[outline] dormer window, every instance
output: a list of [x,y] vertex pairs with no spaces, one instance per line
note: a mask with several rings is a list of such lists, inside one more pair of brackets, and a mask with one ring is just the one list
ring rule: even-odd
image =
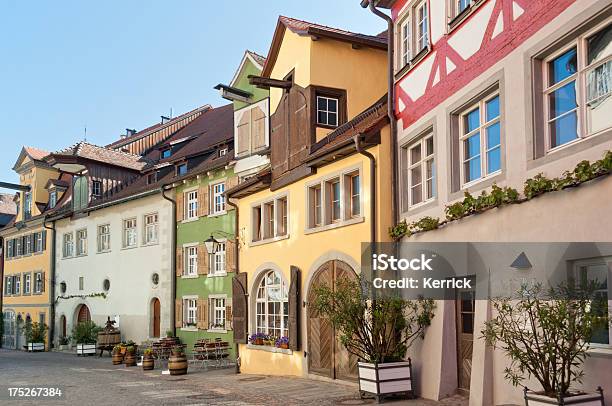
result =
[[56,190],[52,190],[49,194],[49,208],[53,208],[56,206],[57,202],[57,192]]
[[93,181],[92,184],[92,197],[97,197],[95,198],[101,197],[102,193],[102,185],[101,181]]
[[29,219],[31,217],[32,213],[32,197],[31,192],[25,192],[24,205],[24,217],[25,219]]
[[317,124],[322,125],[336,127],[338,126],[338,99],[329,97],[321,96],[317,96]]
[[186,174],[187,172],[187,164],[185,163],[176,166],[176,176],[181,176]]
[[152,184],[157,182],[157,172],[154,172],[147,175],[147,182],[148,184]]
[[171,157],[172,153],[172,152],[171,148],[168,148],[161,151],[161,159],[166,159]]

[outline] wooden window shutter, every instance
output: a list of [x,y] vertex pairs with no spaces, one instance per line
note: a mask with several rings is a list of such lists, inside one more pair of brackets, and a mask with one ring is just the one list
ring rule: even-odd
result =
[[208,329],[208,299],[197,299],[197,328],[202,330]]
[[179,277],[183,275],[184,266],[183,257],[183,248],[181,247],[177,247],[175,270],[176,272],[176,276]]
[[296,86],[290,90],[289,97],[289,107],[290,119],[287,138],[288,142],[288,169],[290,170],[302,164],[309,152],[309,149],[312,142],[310,131],[311,126],[308,111],[307,101],[309,98],[307,94]]
[[247,273],[242,272],[235,275],[232,279],[232,321],[234,342],[246,344],[248,336],[248,320],[247,283]]
[[256,106],[251,109],[251,126],[252,130],[251,139],[251,151],[256,151],[260,149],[265,147],[265,123],[266,115],[262,109],[258,106]]
[[207,184],[206,186],[202,186],[199,188],[198,195],[198,206],[199,216],[207,216],[209,213],[209,188]]
[[197,248],[197,255],[198,267],[197,271],[198,275],[207,275],[209,272],[209,255],[207,251],[204,243],[200,243]]
[[47,230],[43,230],[42,233],[42,251],[45,251],[46,249]]
[[284,95],[279,104],[275,112],[270,119],[271,132],[270,143],[275,148],[271,148],[270,155],[270,160],[273,178],[279,177],[288,169],[288,165],[287,161],[288,157],[288,151],[287,132],[289,131],[288,126],[287,112],[288,106],[288,95]]
[[226,313],[226,321],[225,326],[226,330],[231,330],[232,328],[232,299],[228,297],[225,301],[226,305],[225,307]]
[[300,304],[301,302],[300,297],[301,273],[299,268],[295,266],[290,267],[291,278],[288,295],[289,305],[288,329],[289,333],[289,348],[293,350],[300,350],[300,312],[301,308]]
[[250,131],[251,117],[251,109],[247,109],[241,115],[237,125],[237,131],[238,137],[237,141],[236,154],[241,154],[249,151],[249,146]]
[[184,193],[180,192],[182,193],[177,193],[176,200],[176,222],[184,220],[185,202],[184,197]]
[[237,254],[236,256],[237,249],[237,245],[236,240],[228,239],[226,242],[226,248],[225,246],[226,252],[226,272],[235,272],[236,268]]
[[45,279],[46,274],[45,272],[41,272],[41,280],[42,284],[41,289],[41,293],[45,292],[45,284],[46,286]]
[[175,304],[175,328],[181,328],[183,324],[183,303],[182,299],[176,299]]

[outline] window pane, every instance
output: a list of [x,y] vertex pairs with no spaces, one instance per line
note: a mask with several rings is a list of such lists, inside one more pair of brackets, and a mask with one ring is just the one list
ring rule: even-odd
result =
[[421,146],[419,143],[418,145],[411,149],[410,151],[410,155],[411,165],[415,164],[421,160]]
[[464,141],[465,155],[466,160],[476,156],[480,154],[480,133],[476,133],[471,136]]
[[575,82],[573,81],[553,92],[549,95],[550,113],[550,119],[560,116],[562,114],[577,108],[576,95],[576,89]]
[[410,170],[412,171],[411,172],[411,186],[415,186],[421,183],[422,180],[421,167],[420,165]]
[[577,112],[572,112],[554,121],[550,125],[551,143],[551,147],[555,147],[564,144],[573,140],[577,138]]
[[491,150],[487,152],[487,172],[488,174],[492,173],[501,169],[501,155],[500,148],[498,147],[496,148]]
[[328,120],[327,124],[335,126],[338,125],[337,117],[337,113],[330,113],[332,112],[328,113]]
[[318,100],[317,104],[318,110],[327,110],[327,101],[325,98],[319,97],[318,96]]
[[470,3],[470,0],[457,0],[457,15],[467,8]]
[[464,119],[464,124],[465,128],[464,130],[464,134],[466,134],[476,129],[480,126],[480,112],[479,108],[476,108],[476,109],[467,114]]
[[576,48],[573,48],[568,51],[562,55],[558,57],[549,63],[549,85],[553,85],[563,80],[576,73],[577,63],[577,55]]
[[429,156],[433,154],[434,152],[434,146],[433,137],[431,137],[426,140],[426,156]]
[[328,106],[327,110],[331,112],[337,112],[337,100],[335,99],[328,99]]
[[427,199],[432,198],[435,194],[435,174],[434,161],[433,159],[426,162],[426,172],[427,170],[426,177],[427,181],[426,182],[426,189]]
[[500,123],[498,122],[486,128],[487,142],[487,149],[491,149],[495,147],[500,145]]
[[[597,315],[601,316],[602,320],[606,318],[608,311],[608,302],[610,298],[608,291],[608,274],[609,270],[607,264],[594,264],[580,267],[578,276],[582,282],[595,282],[596,287],[594,292],[595,298],[592,307],[594,311]],[[590,342],[601,344],[610,344],[610,337],[609,324],[603,323],[594,328],[593,335]]]
[[594,35],[588,39],[588,46],[587,61],[589,65],[595,62],[601,61],[608,56],[612,54],[612,23],[605,28]]
[[327,113],[323,111],[318,111],[318,123],[321,124],[327,124]]
[[500,116],[499,107],[499,96],[497,96],[487,102],[486,103],[486,121],[488,122]]
[[611,60],[587,72],[586,80],[587,106],[586,110],[588,127],[588,133],[596,132],[612,126],[612,116],[610,113],[612,110],[612,60]]

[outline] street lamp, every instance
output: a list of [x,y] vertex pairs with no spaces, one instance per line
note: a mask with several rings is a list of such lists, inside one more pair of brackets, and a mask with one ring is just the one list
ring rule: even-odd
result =
[[211,255],[217,252],[218,249],[220,244],[213,236],[212,233],[209,238],[204,242],[208,253]]

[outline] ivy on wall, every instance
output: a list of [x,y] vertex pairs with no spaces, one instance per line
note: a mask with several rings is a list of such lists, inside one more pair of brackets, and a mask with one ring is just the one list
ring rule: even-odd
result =
[[79,295],[66,295],[58,296],[56,299],[56,303],[60,299],[69,299],[78,298],[82,299],[89,298],[93,298],[100,297],[105,299],[107,298],[107,294],[103,292],[98,292],[100,293],[94,293]]
[[494,183],[490,192],[482,191],[480,195],[475,197],[466,191],[463,200],[446,206],[445,211],[446,220],[427,216],[408,224],[405,220],[390,228],[389,233],[392,238],[397,239],[436,229],[441,226],[468,216],[506,205],[520,203],[530,200],[545,193],[557,191],[572,187],[576,187],[584,183],[602,176],[609,175],[612,171],[612,151],[607,151],[603,158],[592,163],[586,160],[582,161],[571,171],[565,171],[562,176],[549,179],[540,173],[524,182],[523,195],[522,198],[517,190],[509,187],[501,188]]

